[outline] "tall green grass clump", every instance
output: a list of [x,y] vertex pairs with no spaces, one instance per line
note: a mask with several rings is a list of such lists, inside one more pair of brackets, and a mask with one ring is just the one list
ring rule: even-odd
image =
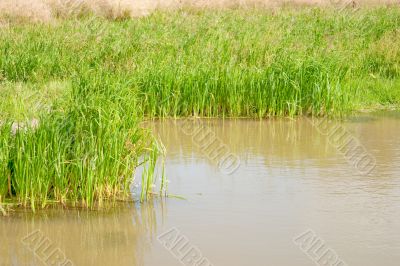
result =
[[[24,127],[16,131],[15,135],[11,134],[10,126],[5,125],[1,126],[1,173],[0,194],[3,200],[8,198],[34,209],[38,203],[41,208],[53,202],[91,207],[105,200],[125,200],[130,198],[130,186],[133,180],[133,173],[139,162],[139,158],[152,161],[157,159],[157,151],[149,134],[139,127],[137,109],[133,92],[125,87],[120,82],[119,77],[104,73],[98,73],[90,71],[77,75],[73,78],[72,91],[70,97],[59,102],[54,103],[53,110],[40,116],[40,123],[37,128]],[[115,81],[110,83],[107,79]]]
[[0,184],[0,203],[5,197],[9,196],[10,178],[11,178],[9,168],[9,160],[11,148],[13,144],[12,136],[10,135],[11,129],[11,123],[7,122],[3,122],[0,126],[0,177],[1,175]]

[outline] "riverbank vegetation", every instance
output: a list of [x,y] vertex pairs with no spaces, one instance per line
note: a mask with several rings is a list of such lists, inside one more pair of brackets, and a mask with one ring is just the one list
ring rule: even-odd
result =
[[[189,9],[157,11],[146,17],[111,19],[85,14],[78,17],[58,18],[50,22],[13,21],[10,17],[3,17],[0,38],[0,121],[0,201],[14,201],[33,207],[37,204],[43,207],[50,202],[82,202],[89,207],[101,200],[127,198],[134,170],[140,163],[140,159],[147,158],[151,161],[149,169],[154,169],[158,144],[138,124],[143,119],[163,117],[240,117],[263,118],[274,116],[341,116],[353,111],[380,108],[398,108],[400,101],[400,9],[396,7],[353,10],[345,9],[303,7],[275,9]],[[36,126],[18,126],[15,131],[15,121],[33,121],[39,121]],[[149,194],[155,178],[148,172],[150,181],[143,193]]]

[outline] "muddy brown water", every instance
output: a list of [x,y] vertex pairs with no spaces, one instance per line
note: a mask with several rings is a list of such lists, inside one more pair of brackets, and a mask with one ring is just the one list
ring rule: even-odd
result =
[[8,217],[0,217],[0,265],[49,265],[52,256],[57,253],[67,265],[194,265],[193,260],[199,265],[332,265],[319,258],[329,250],[334,252],[337,265],[400,265],[400,113],[386,112],[361,115],[335,125],[357,140],[364,150],[376,160],[376,166],[369,175],[362,174],[330,138],[307,119],[235,120],[201,120],[202,132],[211,132],[207,138],[227,147],[229,151],[241,161],[234,173],[227,174],[197,141],[193,134],[188,134],[188,124],[184,121],[160,121],[149,124],[161,138],[167,149],[166,170],[169,181],[168,190],[171,194],[183,196],[186,200],[176,198],[156,199],[142,205],[135,203],[121,204],[109,210],[96,211],[51,209],[34,214],[18,211]]

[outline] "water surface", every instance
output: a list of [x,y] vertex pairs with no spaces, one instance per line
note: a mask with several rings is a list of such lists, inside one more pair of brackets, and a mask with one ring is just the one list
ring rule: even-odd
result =
[[166,170],[169,181],[168,190],[171,194],[184,196],[186,200],[172,198],[151,201],[141,206],[135,203],[121,204],[111,210],[90,212],[83,210],[47,210],[36,215],[19,211],[10,216],[0,219],[0,265],[46,265],[20,239],[38,229],[76,265],[182,265],[178,258],[157,240],[157,236],[173,228],[189,240],[187,247],[196,246],[212,265],[316,265],[292,240],[307,230],[311,230],[348,265],[398,265],[400,257],[400,115],[396,113],[376,113],[358,116],[338,124],[358,140],[376,161],[376,166],[369,176],[360,174],[323,132],[306,119],[234,120],[200,120],[204,131],[213,132],[217,140],[228,147],[230,152],[240,159],[239,167],[231,174],[226,174],[218,165],[218,160],[210,158],[191,134],[187,134],[187,121],[157,121],[149,125],[159,135],[167,149]]

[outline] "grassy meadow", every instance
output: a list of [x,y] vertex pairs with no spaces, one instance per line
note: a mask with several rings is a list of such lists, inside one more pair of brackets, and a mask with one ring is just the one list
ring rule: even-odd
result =
[[[51,202],[80,203],[89,206],[107,199],[128,199],[133,170],[144,160],[148,160],[150,165],[143,183],[142,200],[149,193],[153,182],[154,164],[162,147],[139,123],[145,119],[165,117],[235,117],[266,118],[276,116],[342,116],[355,111],[383,108],[398,108],[400,103],[400,9],[396,7],[349,9],[303,7],[274,9],[185,9],[154,12],[148,16],[133,19],[127,18],[109,19],[88,14],[67,18],[60,18],[48,23],[30,23],[10,20],[0,28],[0,202],[15,202],[33,208],[37,205],[44,207]],[[33,119],[40,121],[35,128],[27,126],[15,129],[15,121],[27,123]]]

